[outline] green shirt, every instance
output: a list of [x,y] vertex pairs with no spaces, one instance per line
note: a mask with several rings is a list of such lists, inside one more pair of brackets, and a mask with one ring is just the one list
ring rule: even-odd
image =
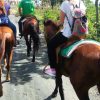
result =
[[22,0],[19,5],[19,8],[22,8],[22,16],[33,15],[34,15],[34,4],[33,0]]

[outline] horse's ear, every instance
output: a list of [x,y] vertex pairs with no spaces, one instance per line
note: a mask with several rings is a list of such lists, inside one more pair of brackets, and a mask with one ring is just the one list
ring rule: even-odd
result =
[[53,24],[51,23],[53,23],[52,20],[48,19],[46,19],[46,21],[45,19],[43,23],[45,27],[46,26]]
[[47,20],[44,20],[43,24],[45,25],[43,26],[46,26]]
[[46,23],[45,19],[43,22],[44,26],[45,26]]

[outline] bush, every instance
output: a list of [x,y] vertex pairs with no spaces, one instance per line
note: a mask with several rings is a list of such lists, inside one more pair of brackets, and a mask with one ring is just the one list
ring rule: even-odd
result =
[[59,18],[59,9],[55,8],[56,9],[51,10],[53,9],[48,9],[44,11],[44,20],[51,19],[54,21],[57,21]]

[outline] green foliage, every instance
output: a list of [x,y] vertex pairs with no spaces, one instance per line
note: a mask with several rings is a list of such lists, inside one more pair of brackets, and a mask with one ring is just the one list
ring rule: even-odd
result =
[[56,4],[56,0],[49,0],[51,1],[51,5],[55,5]]
[[88,23],[89,29],[89,34],[95,33],[96,31],[96,29],[94,27],[95,20],[96,16],[95,18],[95,12],[94,14],[95,10],[95,7],[92,5],[88,7],[87,10]]
[[[89,33],[87,37],[87,38],[92,39],[99,41],[100,41],[100,21],[99,23],[96,23],[96,14],[95,5],[94,4],[89,1],[91,0],[87,0],[86,3],[87,3],[86,7],[87,5],[87,13],[88,23],[89,29]],[[60,12],[60,11],[58,7],[54,7],[54,9],[53,10],[49,8],[45,9],[37,9],[36,11],[36,15],[39,19],[41,22],[41,26],[43,23],[42,22],[47,19],[52,19],[54,21],[58,21],[59,16]],[[98,28],[98,32],[99,34],[97,34],[97,30]],[[100,8],[99,9],[100,11]],[[100,16],[99,17],[100,19]]]
[[96,23],[96,14],[95,5],[91,3],[88,3],[87,10],[88,23],[89,29],[89,33],[87,37],[88,38],[93,39],[99,41],[100,41],[100,35],[98,34],[97,33],[97,29],[99,34],[100,32],[100,22],[98,23]]
[[59,16],[59,9],[55,8],[56,9],[51,10],[53,9],[46,9],[44,12],[44,20],[51,19],[55,21],[57,21]]

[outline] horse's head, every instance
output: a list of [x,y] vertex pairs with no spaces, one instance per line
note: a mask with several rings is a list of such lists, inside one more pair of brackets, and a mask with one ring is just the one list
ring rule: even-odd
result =
[[56,23],[51,20],[46,20],[48,21],[44,21],[44,27],[45,37],[47,41],[48,42],[60,29],[60,28]]

